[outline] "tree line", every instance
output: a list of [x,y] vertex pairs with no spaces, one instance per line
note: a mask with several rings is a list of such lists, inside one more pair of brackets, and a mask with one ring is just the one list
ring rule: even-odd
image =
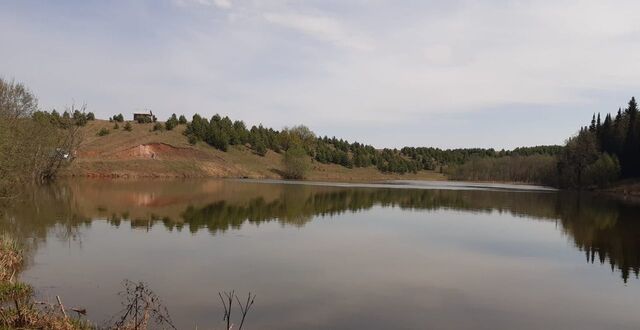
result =
[[566,188],[581,188],[606,187],[622,179],[634,179],[640,177],[640,122],[638,104],[633,96],[625,109],[619,108],[616,114],[607,113],[604,117],[599,113],[593,114],[590,124],[582,127],[576,135],[568,139],[563,147],[552,147],[516,148],[510,153],[493,159],[473,157],[449,170],[452,178],[466,180],[497,180],[526,182],[546,184]]
[[[496,150],[492,148],[476,148],[444,149],[428,147],[413,147],[377,149],[371,145],[326,136],[320,137],[304,125],[277,130],[260,125],[248,127],[243,121],[215,115],[208,119],[195,113],[190,122],[182,115],[173,114],[164,124],[157,122],[152,130],[171,130],[182,124],[187,126],[184,133],[192,144],[202,141],[221,151],[227,151],[230,146],[243,145],[253,150],[257,155],[266,156],[269,151],[284,154],[285,177],[302,178],[310,165],[309,160],[324,164],[334,164],[349,168],[374,167],[383,172],[394,173],[415,173],[422,170],[436,170],[446,173],[455,179],[468,180],[511,181],[539,183],[564,187],[579,187],[606,186],[619,179],[640,177],[640,121],[637,102],[633,97],[625,109],[618,109],[617,114],[593,115],[590,124],[581,128],[577,135],[568,139],[565,145],[522,147],[511,150]],[[39,110],[35,96],[23,84],[0,80],[0,162],[1,186],[7,186],[7,182],[42,182],[54,177],[60,167],[72,154],[79,142],[80,136],[78,129],[96,116],[84,107],[77,108],[73,106],[60,114],[55,109],[50,112]],[[117,125],[125,120],[122,113],[109,118]],[[42,132],[36,136],[32,132]]]
[[[450,149],[405,147],[401,149],[377,149],[371,145],[326,136],[319,137],[307,127],[302,125],[277,130],[260,125],[249,128],[242,120],[232,120],[228,116],[222,117],[217,114],[208,119],[196,114],[188,124],[185,133],[192,144],[202,141],[222,151],[227,151],[230,145],[247,145],[257,154],[263,156],[270,150],[277,153],[292,153],[301,154],[300,150],[314,161],[324,164],[336,164],[348,168],[372,166],[383,172],[394,173],[415,173],[422,170],[437,170],[447,166],[463,164],[470,159],[477,157],[484,158],[488,157],[495,158],[513,155],[556,155],[562,150],[562,146],[542,146],[517,148],[513,150],[500,150],[475,148],[471,149]],[[175,120],[175,113],[167,122]]]
[[640,177],[640,118],[638,118],[638,104],[633,96],[625,109],[619,108],[614,117],[611,113],[607,113],[602,121],[600,113],[592,115],[591,124],[581,128],[578,134],[568,140],[564,152],[559,155],[558,164],[559,185],[565,187],[607,186],[620,179],[628,179]]

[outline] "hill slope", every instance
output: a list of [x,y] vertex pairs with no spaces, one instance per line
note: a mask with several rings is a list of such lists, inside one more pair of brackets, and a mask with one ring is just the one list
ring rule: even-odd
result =
[[[119,123],[120,129],[114,129],[114,124],[104,120],[95,120],[82,127],[83,141],[78,150],[75,161],[61,172],[61,176],[112,177],[217,177],[222,178],[235,177],[280,179],[282,171],[282,155],[269,150],[264,157],[255,154],[251,149],[241,146],[233,146],[225,153],[201,142],[191,146],[183,134],[185,126],[180,125],[171,131],[152,131],[153,124],[145,124],[131,123],[132,131],[124,131],[124,123]],[[350,169],[337,165],[312,162],[312,168],[308,175],[308,180],[341,181],[374,181],[396,179],[427,179],[432,180],[445,179],[442,175],[434,172],[422,171],[416,174],[385,174],[372,167]],[[102,136],[96,135],[102,128],[109,129],[109,134]]]

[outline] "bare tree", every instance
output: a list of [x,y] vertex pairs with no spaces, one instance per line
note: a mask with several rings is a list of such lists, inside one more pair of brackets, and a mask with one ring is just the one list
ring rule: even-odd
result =
[[[40,183],[53,179],[63,165],[71,161],[82,139],[81,130],[73,118],[58,118],[49,113],[38,110],[37,100],[33,93],[20,83],[10,82],[0,79],[0,197],[14,194],[13,187],[30,183]],[[67,112],[84,114],[86,108],[86,104],[77,109],[75,105],[67,108]]]

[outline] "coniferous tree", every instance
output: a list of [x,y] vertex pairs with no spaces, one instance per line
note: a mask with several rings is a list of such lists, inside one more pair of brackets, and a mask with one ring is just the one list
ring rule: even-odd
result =
[[638,145],[640,141],[638,141],[638,127],[637,122],[638,118],[638,107],[635,98],[632,98],[629,102],[628,106],[625,112],[628,118],[625,140],[624,142],[622,167],[623,175],[630,177],[637,175],[639,170],[638,168],[640,165],[638,152]]
[[589,127],[589,131],[591,132],[595,132],[596,130],[596,118],[594,113],[593,115],[590,126]]

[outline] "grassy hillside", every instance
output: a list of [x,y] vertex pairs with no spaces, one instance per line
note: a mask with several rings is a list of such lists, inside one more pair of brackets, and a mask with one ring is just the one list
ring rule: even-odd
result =
[[[124,131],[124,123],[119,123],[119,129],[114,129],[114,123],[103,120],[90,121],[82,129],[83,141],[72,164],[61,173],[62,176],[118,177],[216,177],[281,178],[282,168],[282,155],[269,150],[264,157],[257,155],[250,149],[243,146],[231,146],[227,152],[220,151],[202,142],[191,146],[183,134],[186,125],[180,125],[171,131],[153,131],[153,124],[145,124],[131,123],[132,131]],[[312,162],[312,168],[307,177],[309,180],[328,181],[373,181],[395,179],[428,179],[432,180],[445,179],[441,174],[428,171],[421,171],[416,174],[383,174],[373,167],[349,169],[338,165]],[[109,130],[109,134],[102,136],[96,134],[103,128]]]

